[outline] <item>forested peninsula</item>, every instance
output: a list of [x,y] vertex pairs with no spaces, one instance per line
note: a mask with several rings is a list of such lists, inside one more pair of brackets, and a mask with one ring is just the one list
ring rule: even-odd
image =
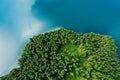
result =
[[108,36],[109,35],[104,35],[93,33],[94,32],[82,34],[83,33],[77,33],[73,31],[62,28],[56,28],[58,29],[41,34],[36,35],[31,38],[30,39],[26,45],[23,51],[19,60],[18,61],[18,67],[10,71],[10,73],[4,76],[2,76],[1,75],[0,80],[120,80],[120,69],[119,60],[116,52],[117,48],[112,37]]

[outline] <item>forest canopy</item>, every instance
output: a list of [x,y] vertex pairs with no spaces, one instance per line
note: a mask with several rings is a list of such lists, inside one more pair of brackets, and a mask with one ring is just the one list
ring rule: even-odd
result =
[[18,64],[20,65],[16,68],[10,71],[10,73],[4,76],[0,77],[0,80],[86,80],[120,80],[120,67],[119,62],[116,51],[117,48],[115,44],[114,45],[114,40],[110,36],[93,33],[94,32],[84,34],[80,33],[80,34],[70,30],[68,30],[61,28],[60,28],[55,29],[55,30],[41,34],[36,35],[31,38],[25,47],[20,59],[19,58]]

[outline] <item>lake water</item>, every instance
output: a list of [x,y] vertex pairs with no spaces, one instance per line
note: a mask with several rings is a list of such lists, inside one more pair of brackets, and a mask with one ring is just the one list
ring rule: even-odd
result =
[[[75,30],[73,31],[84,33],[93,32],[107,35],[111,35],[115,40],[117,46],[119,46],[120,44],[120,10],[120,1],[118,0],[91,0],[93,1],[87,0],[56,0],[58,1],[54,0],[49,1],[47,0],[42,0],[37,2],[36,5],[34,5],[32,9],[33,13],[38,19],[43,20],[47,20],[52,23],[47,26],[55,27],[58,26],[62,26],[68,29]],[[38,3],[40,4],[37,5],[37,3]]]
[[114,39],[116,44],[118,47],[118,54],[120,51],[120,1],[118,0],[91,0],[93,1],[87,0],[50,0],[52,1],[46,0],[40,0],[39,2],[39,6],[37,5],[31,6],[34,4],[34,0],[0,0],[0,75],[2,75],[8,73],[12,68],[17,66],[17,60],[20,56],[23,49],[26,43],[31,36],[36,34],[45,32],[55,28],[61,26],[67,29],[71,29],[72,30],[80,33],[84,33],[93,32],[107,35],[111,35]]

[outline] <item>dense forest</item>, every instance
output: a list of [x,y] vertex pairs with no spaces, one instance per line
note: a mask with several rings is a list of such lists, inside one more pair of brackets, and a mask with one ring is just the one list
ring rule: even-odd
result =
[[10,73],[4,76],[0,77],[0,80],[120,80],[120,67],[118,58],[116,51],[117,48],[115,44],[114,45],[114,41],[110,36],[93,33],[94,32],[84,34],[80,33],[80,34],[70,30],[68,30],[61,28],[57,28],[57,29],[43,34],[39,34],[32,37],[29,41],[25,47],[20,59],[19,58],[18,64],[20,65],[16,68],[10,71]]

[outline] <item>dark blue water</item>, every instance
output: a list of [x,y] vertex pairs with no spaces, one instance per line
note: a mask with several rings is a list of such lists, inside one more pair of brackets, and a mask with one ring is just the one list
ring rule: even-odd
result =
[[[116,45],[120,48],[120,0],[85,0],[50,0],[52,1],[46,0],[37,0],[35,4],[32,9],[33,14],[39,19],[46,19],[52,22],[51,23],[50,25],[47,25],[53,27],[59,26],[63,26],[65,28],[73,30],[77,32],[81,32],[84,33],[89,32],[93,32],[107,35],[111,35],[114,39],[116,43]],[[120,50],[120,49],[119,49],[118,53]]]
[[118,54],[120,51],[120,0],[40,0],[36,3],[33,3],[38,0],[0,0],[0,76],[9,72],[12,68],[17,66],[17,61],[20,56],[25,45],[29,38],[36,34],[44,32],[55,28],[61,26],[67,29],[70,29],[75,31],[81,33],[93,32],[107,35],[111,35],[114,39],[116,44],[118,47]]

